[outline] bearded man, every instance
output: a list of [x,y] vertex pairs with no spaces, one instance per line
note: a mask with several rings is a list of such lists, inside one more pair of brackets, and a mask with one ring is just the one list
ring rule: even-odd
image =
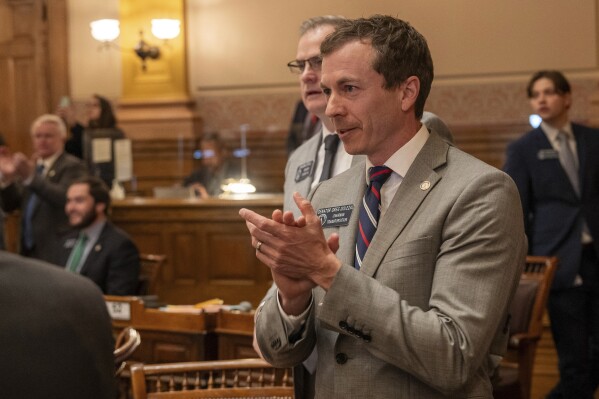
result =
[[63,253],[60,264],[70,271],[88,277],[96,283],[105,295],[135,295],[137,290],[140,265],[138,249],[129,236],[123,231],[108,221],[107,214],[110,204],[110,197],[108,189],[104,182],[97,177],[89,176],[73,182],[68,189],[65,209],[70,225],[76,230],[76,234],[72,234],[66,237],[62,246]]

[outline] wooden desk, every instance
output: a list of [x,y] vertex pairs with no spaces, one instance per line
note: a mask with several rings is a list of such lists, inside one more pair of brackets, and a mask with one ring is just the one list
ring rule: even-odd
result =
[[202,200],[139,198],[131,198],[113,202],[111,220],[131,235],[141,252],[167,254],[167,263],[159,277],[157,291],[161,300],[171,304],[191,304],[212,298],[220,298],[230,305],[246,300],[256,307],[272,283],[269,269],[257,260],[245,223],[238,214],[239,208],[246,207],[266,216],[271,216],[273,209],[282,208],[283,195],[261,196],[256,199],[234,200],[212,199]]
[[254,312],[238,312],[222,311],[217,314],[216,328],[215,331],[218,338],[218,354],[219,360],[237,359],[244,358],[255,358],[259,356],[254,350],[252,345],[254,325]]
[[113,321],[113,328],[116,334],[126,326],[134,327],[141,334],[141,346],[134,354],[131,359],[147,363],[162,363],[207,360],[217,360],[217,338],[215,332],[217,315],[209,313],[194,314],[172,313],[159,310],[145,308],[142,300],[136,297],[104,296],[105,300]]

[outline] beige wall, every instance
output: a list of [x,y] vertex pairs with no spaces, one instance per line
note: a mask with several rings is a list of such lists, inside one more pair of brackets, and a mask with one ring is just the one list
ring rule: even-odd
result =
[[[428,107],[455,124],[477,124],[521,121],[529,113],[522,89],[531,72],[543,68],[562,69],[574,84],[576,100],[573,117],[585,121],[590,113],[590,97],[596,93],[599,79],[598,50],[598,0],[577,0],[571,3],[560,0],[504,0],[500,2],[489,0],[387,0],[369,1],[347,0],[307,0],[300,2],[273,0],[187,0],[189,93],[198,103],[198,109],[207,128],[234,129],[241,123],[249,123],[254,129],[285,129],[297,95],[295,77],[289,74],[284,64],[294,58],[298,26],[303,19],[318,14],[340,14],[350,17],[368,16],[376,12],[395,15],[409,21],[427,37],[435,63],[436,77]],[[98,51],[98,46],[89,35],[89,21],[100,17],[114,16],[118,9],[118,0],[89,0],[84,2],[70,0],[71,74],[72,95],[81,99],[96,91],[117,99],[121,92],[119,52],[114,50]],[[122,51],[130,51],[134,43],[120,43]]]

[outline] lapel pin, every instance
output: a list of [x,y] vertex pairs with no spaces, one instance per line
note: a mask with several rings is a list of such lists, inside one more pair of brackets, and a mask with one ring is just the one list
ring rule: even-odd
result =
[[50,177],[54,177],[56,173],[55,170],[51,170],[48,172],[48,176]]
[[102,250],[102,248],[101,244],[96,244],[98,245],[95,245],[94,249],[97,253],[98,252]]
[[423,181],[420,185],[420,189],[423,191],[425,191],[429,189],[431,185],[432,184],[428,181]]

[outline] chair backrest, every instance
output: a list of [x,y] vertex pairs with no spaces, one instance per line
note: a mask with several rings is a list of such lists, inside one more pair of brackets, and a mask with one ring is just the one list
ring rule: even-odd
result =
[[117,376],[121,372],[125,365],[125,361],[128,360],[135,351],[141,345],[141,340],[139,332],[131,327],[125,327],[119,334],[116,340],[115,345],[114,356]]
[[156,287],[160,271],[162,268],[166,261],[166,256],[157,254],[140,254],[140,271],[138,288],[136,294],[139,296],[148,295],[152,295],[156,293]]
[[133,399],[156,399],[165,398],[180,399],[203,398],[254,398],[293,399],[293,389],[290,369],[276,369],[261,359],[238,359],[234,360],[191,362],[149,365],[141,364],[132,364],[131,369],[131,383]]
[[510,311],[512,316],[510,338],[510,346],[518,346],[519,337],[523,335],[528,339],[540,339],[543,329],[542,321],[548,297],[558,263],[557,257],[527,256],[524,268],[517,291],[511,306]]
[[543,331],[543,317],[548,297],[558,262],[557,257],[527,256],[524,269],[515,295],[510,308],[511,317],[508,350],[499,368],[493,382],[493,394],[496,399],[526,399],[530,398],[530,392],[536,347]]

